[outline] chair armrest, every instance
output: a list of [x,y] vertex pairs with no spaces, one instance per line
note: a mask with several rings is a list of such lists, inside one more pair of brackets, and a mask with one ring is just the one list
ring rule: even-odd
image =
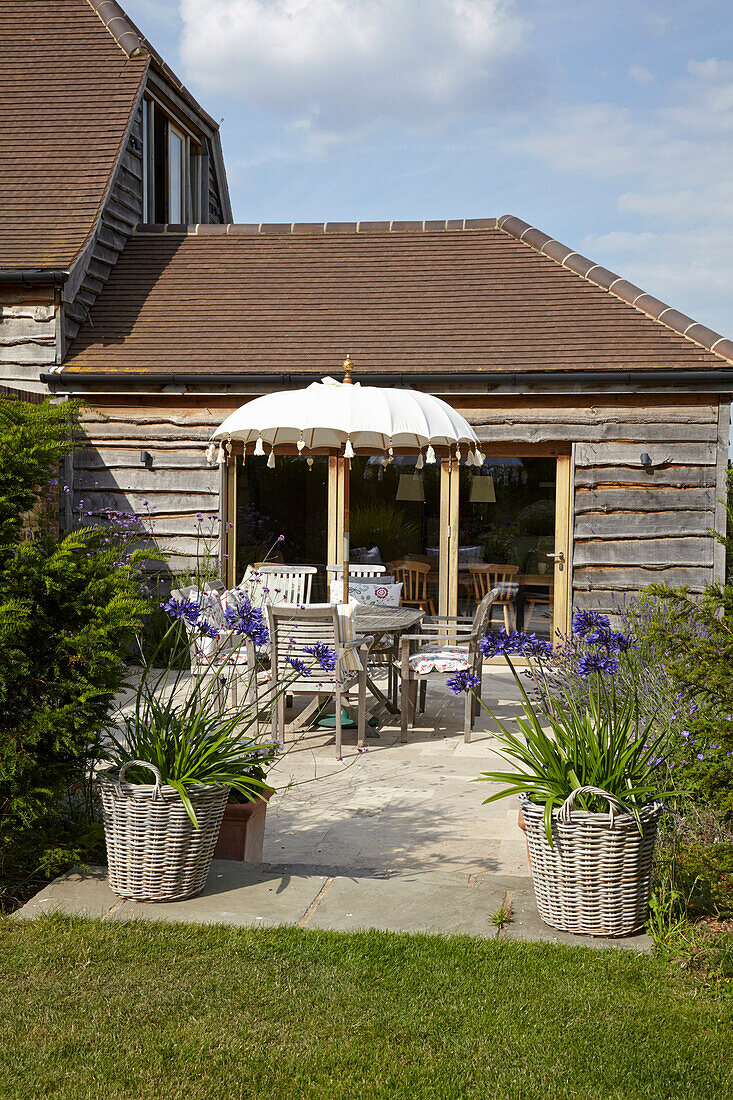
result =
[[344,650],[349,650],[357,648],[360,648],[365,645],[369,646],[372,639],[368,636],[356,636],[354,639],[348,642],[342,642],[340,647]]
[[448,616],[434,615],[426,617],[423,621],[423,625],[437,624],[446,622],[465,623],[473,623],[473,618],[469,616]]

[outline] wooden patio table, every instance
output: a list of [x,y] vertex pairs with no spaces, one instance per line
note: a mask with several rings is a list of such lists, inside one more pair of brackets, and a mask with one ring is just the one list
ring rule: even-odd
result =
[[[359,605],[354,610],[352,619],[355,633],[372,637],[374,645],[386,635],[400,635],[414,630],[424,618],[424,612],[420,609],[404,607],[377,607],[370,605]],[[367,674],[367,684],[372,695],[392,714],[399,714],[399,707],[386,696]]]

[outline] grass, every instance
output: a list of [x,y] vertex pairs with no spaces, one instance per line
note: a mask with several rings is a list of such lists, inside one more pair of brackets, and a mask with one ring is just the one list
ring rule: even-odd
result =
[[32,922],[0,920],[0,1097],[92,1100],[291,1098],[452,1098],[497,1096],[531,1100],[614,1100],[707,1098],[732,1094],[733,1080],[729,1003],[693,994],[683,978],[654,958],[624,951],[371,932],[345,934],[281,928],[260,930],[150,923],[119,924],[50,917]]

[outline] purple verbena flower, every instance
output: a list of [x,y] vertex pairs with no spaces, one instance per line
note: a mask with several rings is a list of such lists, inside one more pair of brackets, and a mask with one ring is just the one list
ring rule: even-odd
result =
[[479,676],[476,675],[469,670],[460,670],[447,680],[447,685],[455,696],[471,691],[480,686],[481,681]]

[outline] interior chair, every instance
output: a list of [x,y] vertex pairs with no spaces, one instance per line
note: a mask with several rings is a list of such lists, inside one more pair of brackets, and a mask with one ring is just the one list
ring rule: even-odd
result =
[[519,571],[518,566],[503,564],[471,563],[468,568],[473,582],[474,597],[478,605],[490,590],[496,589],[498,593],[491,610],[492,619],[494,606],[502,609],[505,629],[508,633],[516,628],[516,603],[519,585],[515,579]]
[[464,742],[470,743],[475,719],[480,710],[482,665],[483,657],[479,645],[481,638],[488,632],[493,606],[499,596],[498,589],[492,589],[481,600],[473,617],[433,616],[422,621],[420,633],[402,635],[400,659],[394,664],[401,681],[401,741],[407,741],[408,725],[414,724],[418,706],[418,687],[420,711],[425,709],[427,684],[431,681],[442,683],[443,687],[452,673],[467,670],[480,678],[474,693],[465,693]]
[[[270,690],[277,695],[273,720],[273,734],[284,741],[286,736],[300,729],[331,700],[335,700],[336,755],[340,758],[342,751],[342,707],[356,724],[358,746],[364,746],[366,735],[366,679],[369,639],[364,637],[347,637],[352,632],[348,606],[339,609],[336,605],[289,606],[275,604],[268,607],[271,644]],[[334,670],[323,670],[305,648],[321,642],[338,653]],[[311,700],[289,725],[285,721],[285,693],[288,697],[309,696]],[[287,659],[302,660],[308,668],[308,674],[298,672]],[[349,692],[354,686],[357,690],[357,708],[349,701]]]
[[429,563],[411,559],[404,559],[389,564],[389,571],[394,574],[396,582],[402,582],[403,588],[401,606],[419,608],[431,616],[435,613],[434,602],[429,590],[428,579],[432,571],[432,567]]
[[[376,578],[385,574],[387,570],[385,565],[379,564],[369,564],[349,563],[348,570],[349,578]],[[326,568],[328,582],[341,579],[343,572],[343,564],[329,565]]]

